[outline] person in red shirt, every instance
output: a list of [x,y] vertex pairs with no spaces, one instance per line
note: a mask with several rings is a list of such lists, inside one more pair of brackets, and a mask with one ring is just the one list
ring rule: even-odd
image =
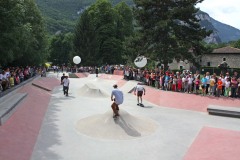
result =
[[222,82],[221,77],[219,77],[217,84],[217,95],[215,96],[220,97],[222,90],[223,83]]

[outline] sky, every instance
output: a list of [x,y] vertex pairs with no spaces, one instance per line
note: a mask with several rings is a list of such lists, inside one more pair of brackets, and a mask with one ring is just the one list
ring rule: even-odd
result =
[[209,16],[218,21],[229,25],[234,27],[238,29],[240,29],[240,0],[205,0],[201,3],[197,4],[197,6],[196,7],[205,12],[209,14]]

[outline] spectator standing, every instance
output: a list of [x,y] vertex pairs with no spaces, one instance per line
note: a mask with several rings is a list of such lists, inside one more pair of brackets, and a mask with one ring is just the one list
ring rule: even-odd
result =
[[206,95],[206,91],[207,81],[206,75],[204,74],[201,80],[202,86],[201,84],[202,90],[202,94],[203,96]]
[[199,94],[199,91],[200,81],[198,77],[196,77],[195,82],[196,95],[197,94]]
[[221,95],[224,96],[225,92],[225,80],[226,82],[224,75],[222,75],[221,78],[222,84],[222,88]]
[[222,86],[223,84],[221,78],[219,77],[217,84],[217,89],[216,96],[219,97],[220,97],[222,90]]
[[232,76],[231,83],[231,97],[234,98],[236,97],[237,85],[238,81],[237,83],[237,80],[235,76],[233,78]]
[[188,93],[191,93],[192,91],[192,90],[193,77],[190,73],[189,75],[187,83],[188,81]]
[[213,95],[214,91],[215,80],[214,76],[211,76],[209,90],[209,94],[212,95]]
[[211,77],[209,72],[206,72],[206,77],[207,81],[206,88],[206,94],[207,96],[209,92],[210,82]]
[[230,86],[230,78],[227,78],[225,81],[225,91],[224,95],[227,97],[229,97],[229,93],[231,89]]

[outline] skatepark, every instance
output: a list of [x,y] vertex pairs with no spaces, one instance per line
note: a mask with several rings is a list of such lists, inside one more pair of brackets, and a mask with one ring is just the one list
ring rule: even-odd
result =
[[[11,98],[16,95],[22,95],[22,99],[15,105],[14,110],[7,118],[3,119],[0,128],[0,159],[7,160],[109,160],[221,160],[239,160],[240,154],[240,122],[239,118],[211,115],[207,111],[208,107],[215,106],[232,108],[236,109],[240,109],[240,100],[228,98],[204,97],[197,95],[163,91],[150,87],[145,86],[146,94],[143,98],[144,107],[137,106],[137,98],[133,93],[129,93],[138,82],[123,80],[123,77],[118,75],[101,74],[97,78],[95,74],[77,74],[79,78],[70,78],[69,97],[63,95],[63,88],[60,84],[60,74],[49,72],[46,77],[39,77],[9,94],[7,98],[9,102]],[[111,107],[112,102],[110,96],[114,84],[117,84],[119,89],[124,93],[124,102],[120,107],[120,117],[117,119],[113,119],[113,113]],[[0,101],[3,105],[4,98],[3,96]]]

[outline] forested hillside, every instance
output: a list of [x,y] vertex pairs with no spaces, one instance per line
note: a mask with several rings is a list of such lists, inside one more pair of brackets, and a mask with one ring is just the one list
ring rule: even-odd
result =
[[[95,0],[36,0],[36,2],[43,15],[44,15],[48,31],[51,33],[54,33],[58,31],[68,32],[69,31],[73,31],[75,25],[80,13],[87,7],[97,1]],[[112,4],[116,4],[122,1],[126,2],[128,4],[133,4],[133,0],[111,0]]]

